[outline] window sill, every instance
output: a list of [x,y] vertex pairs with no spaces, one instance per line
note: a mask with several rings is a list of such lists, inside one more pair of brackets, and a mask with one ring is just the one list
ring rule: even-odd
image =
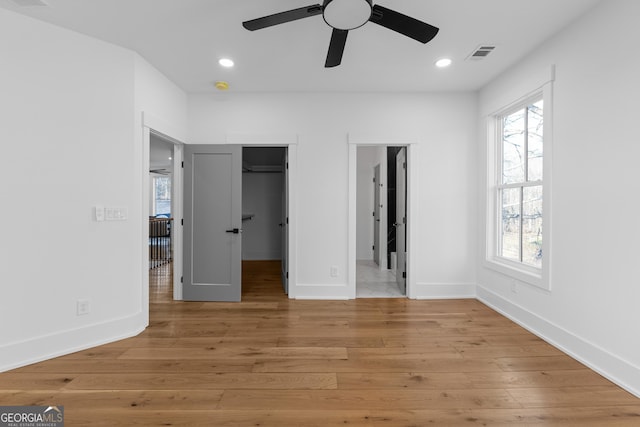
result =
[[504,259],[495,257],[497,258],[486,259],[484,263],[485,267],[489,268],[502,274],[545,290],[549,290],[549,288],[545,282],[543,275],[543,271],[534,267],[530,267]]

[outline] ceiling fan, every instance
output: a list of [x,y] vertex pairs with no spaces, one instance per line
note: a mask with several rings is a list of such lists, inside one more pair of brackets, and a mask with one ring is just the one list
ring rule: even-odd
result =
[[324,0],[323,4],[316,4],[287,11],[243,22],[244,28],[252,31],[317,15],[323,15],[324,20],[333,30],[326,60],[325,67],[334,67],[340,65],[349,31],[360,27],[368,22],[372,22],[397,32],[425,44],[431,40],[437,35],[439,28],[416,19],[378,5],[373,5],[373,0]]

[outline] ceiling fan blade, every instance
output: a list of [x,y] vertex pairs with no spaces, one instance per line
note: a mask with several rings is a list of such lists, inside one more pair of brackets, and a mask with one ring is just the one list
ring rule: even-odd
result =
[[340,65],[342,58],[348,34],[348,30],[333,29],[332,35],[328,52],[325,64],[325,68],[334,67]]
[[245,28],[252,31],[301,19],[321,14],[323,10],[321,4],[316,4],[271,15],[243,22],[244,29]]
[[378,5],[374,5],[372,15],[370,21],[409,37],[422,43],[427,43],[437,35],[439,28],[433,26],[416,19]]

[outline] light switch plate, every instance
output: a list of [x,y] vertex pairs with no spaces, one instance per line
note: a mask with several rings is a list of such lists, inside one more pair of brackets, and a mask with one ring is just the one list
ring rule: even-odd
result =
[[105,221],[105,211],[103,206],[95,206],[94,211],[95,215],[95,219],[98,223],[99,222]]

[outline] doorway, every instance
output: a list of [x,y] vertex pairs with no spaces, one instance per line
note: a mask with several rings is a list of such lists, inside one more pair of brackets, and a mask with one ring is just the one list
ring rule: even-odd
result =
[[185,147],[184,174],[184,266],[182,287],[184,299],[199,301],[242,301],[242,270],[244,262],[277,262],[278,267],[283,266],[282,287],[288,292],[290,249],[289,238],[289,196],[288,163],[289,147],[244,147],[238,144],[222,145],[191,145]]
[[174,291],[175,229],[176,180],[176,174],[174,168],[175,146],[174,142],[156,133],[151,133],[149,137],[149,155],[148,226],[149,299],[153,302],[161,302],[173,299]]
[[410,144],[363,143],[350,143],[349,152],[349,192],[350,196],[349,211],[349,260],[350,270],[348,283],[351,298],[398,297],[411,297],[411,285],[412,281],[410,256],[412,241],[410,237],[410,228],[411,210],[415,208],[411,201],[411,196],[416,189],[415,182],[412,178],[411,157],[415,150],[414,146]]
[[357,243],[356,266],[356,298],[395,297],[402,297],[406,296],[405,276],[405,262],[406,184],[406,148],[397,146],[358,146],[357,151]]
[[242,152],[243,159],[242,174],[242,226],[243,230],[242,257],[243,270],[252,271],[263,269],[280,271],[283,291],[288,294],[288,181],[288,147],[260,147],[244,146]]

